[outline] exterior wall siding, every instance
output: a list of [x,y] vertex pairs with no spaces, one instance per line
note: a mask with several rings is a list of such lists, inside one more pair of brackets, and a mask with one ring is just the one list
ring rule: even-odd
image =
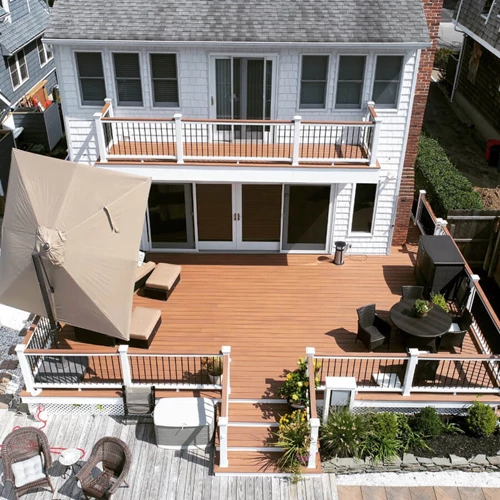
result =
[[[482,15],[482,11],[485,4],[485,0],[463,0],[463,2],[458,2],[455,17],[458,15],[457,21],[470,30],[496,49],[500,50],[500,40],[498,35],[500,28],[500,2],[495,0],[489,19]],[[461,4],[460,12],[458,12],[458,6]]]

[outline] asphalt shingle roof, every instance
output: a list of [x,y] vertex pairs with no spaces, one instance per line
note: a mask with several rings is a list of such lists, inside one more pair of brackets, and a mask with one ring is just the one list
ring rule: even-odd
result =
[[42,34],[48,22],[50,15],[49,13],[39,0],[30,2],[30,14],[12,23],[4,23],[0,25],[0,43],[3,55],[7,56],[15,53],[28,42],[33,39]]
[[415,43],[426,44],[430,41],[421,0],[111,0],[56,0],[45,36],[52,39],[121,40],[213,42],[310,43]]

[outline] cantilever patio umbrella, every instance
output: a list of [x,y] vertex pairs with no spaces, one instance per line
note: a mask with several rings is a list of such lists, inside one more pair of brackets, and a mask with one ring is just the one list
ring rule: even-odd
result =
[[102,169],[19,151],[13,150],[9,187],[2,232],[0,262],[0,303],[49,317],[53,327],[59,321],[117,338],[128,340],[129,336],[135,270],[151,179]]

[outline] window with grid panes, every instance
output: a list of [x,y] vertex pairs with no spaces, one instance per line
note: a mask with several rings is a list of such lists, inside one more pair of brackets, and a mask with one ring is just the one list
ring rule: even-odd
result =
[[396,108],[398,102],[399,92],[402,76],[402,72],[404,56],[379,56],[377,57],[372,99],[376,105],[389,108]]
[[179,107],[178,83],[177,72],[177,65],[176,54],[150,54],[151,70],[153,89],[153,105],[156,107]]
[[340,56],[339,61],[339,67],[337,83],[336,100],[336,108],[343,109],[359,109],[361,106],[362,93],[364,80],[366,56]]
[[24,50],[21,50],[13,56],[8,59],[8,63],[11,79],[12,85],[14,90],[24,83],[29,77],[27,65]]
[[143,102],[142,93],[142,89],[139,54],[135,53],[113,53],[113,59],[114,63],[117,101],[118,106],[142,106]]
[[81,96],[81,101],[83,105],[102,105],[106,95],[105,81],[102,63],[102,54],[97,52],[89,53],[77,52],[76,57],[77,65]]
[[300,96],[300,109],[324,109],[326,105],[326,92],[329,56],[302,56],[302,63],[301,85]]

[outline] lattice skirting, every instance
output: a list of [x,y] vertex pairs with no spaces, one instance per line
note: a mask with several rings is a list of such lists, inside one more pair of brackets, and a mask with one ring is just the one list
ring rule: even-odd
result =
[[[380,412],[392,412],[396,413],[409,415],[414,414],[419,412],[423,408],[411,407],[361,407],[353,407],[352,411],[355,413],[362,414]],[[437,413],[443,415],[467,415],[467,408],[445,408],[435,407]]]
[[109,404],[70,404],[48,403],[44,403],[36,404],[32,403],[28,404],[30,413],[33,415],[37,414],[39,405],[42,405],[47,415],[65,414],[70,415],[117,415],[124,416],[124,405],[121,403]]

